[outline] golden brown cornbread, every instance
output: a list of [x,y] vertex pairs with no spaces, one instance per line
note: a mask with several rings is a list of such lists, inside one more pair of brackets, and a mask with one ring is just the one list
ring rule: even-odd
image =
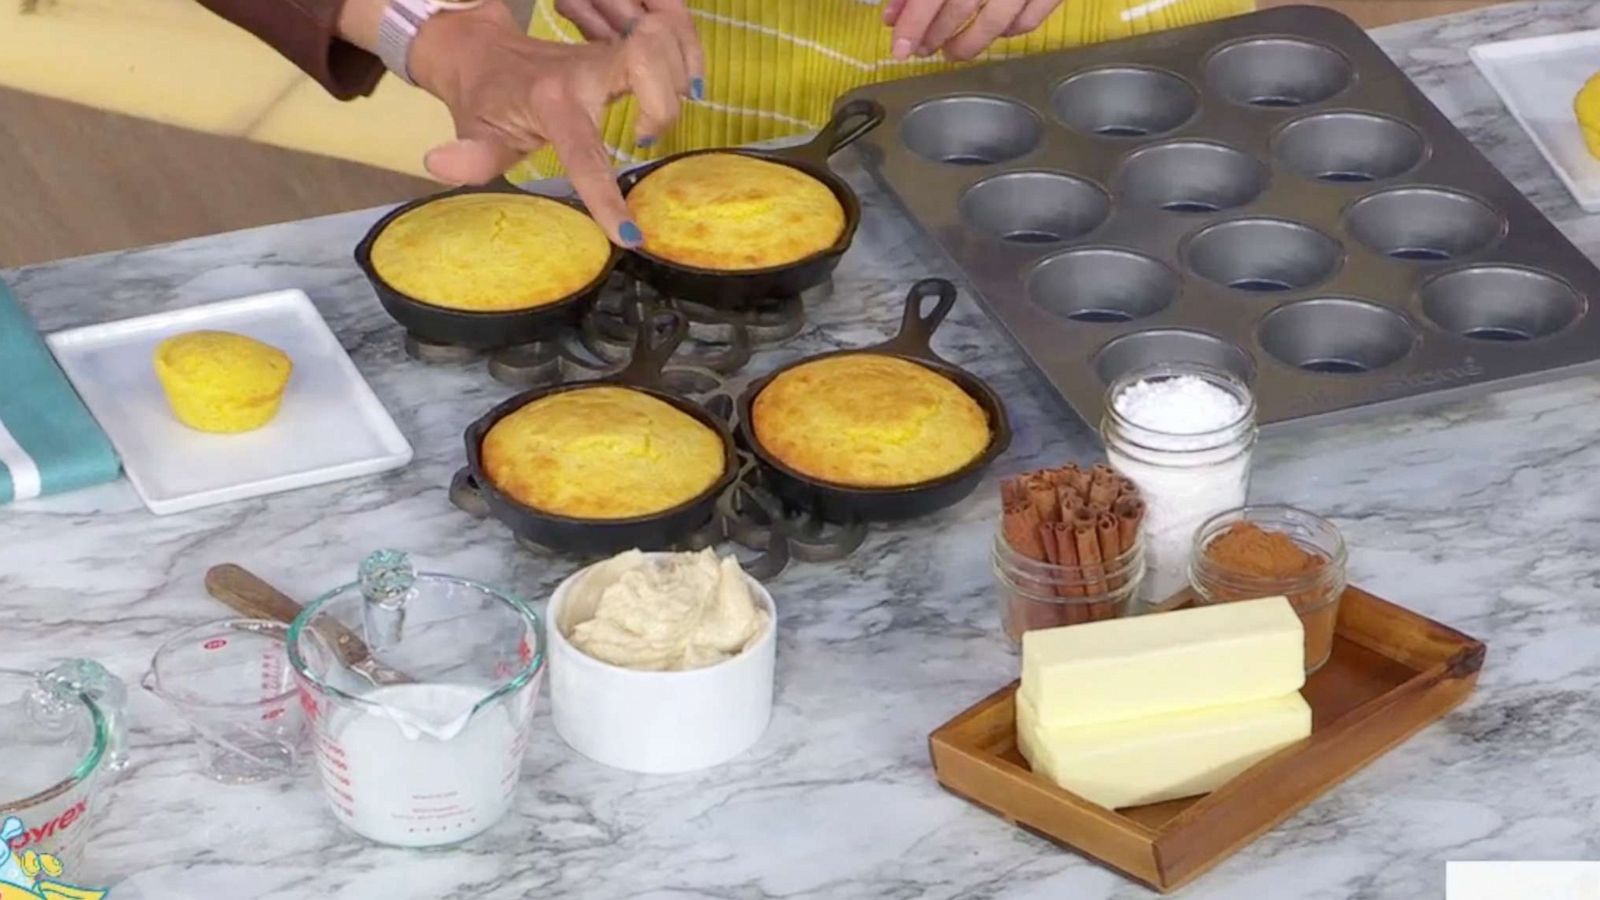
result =
[[756,396],[751,414],[755,438],[772,457],[803,475],[835,484],[858,487],[898,487],[926,483],[957,471],[984,453],[992,439],[987,416],[978,403],[954,382],[917,363],[879,354],[850,353],[807,362],[781,373]]
[[797,262],[831,246],[845,229],[845,212],[838,199],[826,185],[794,167],[737,154],[709,153],[689,156],[667,164],[646,176],[628,195],[628,204],[645,236],[644,250],[658,258],[703,269],[726,271],[762,269]]
[[423,204],[397,217],[382,230],[371,248],[371,264],[381,279],[404,295],[431,305],[467,311],[508,311],[540,307],[572,296],[595,280],[607,263],[612,248],[602,229],[586,215],[560,202],[535,196],[500,193],[479,193],[453,196]]
[[642,392],[622,387],[598,386],[562,392],[533,401],[500,420],[488,431],[481,445],[485,474],[499,490],[536,510],[569,517],[600,520],[628,518],[662,512],[700,496],[717,482],[725,470],[724,442],[716,431],[670,404]]
[[244,335],[217,331],[191,331],[168,337],[159,344],[152,359],[155,371],[175,416],[184,424],[197,430],[216,433],[242,433],[264,426],[276,416],[294,367],[289,357],[277,348]]

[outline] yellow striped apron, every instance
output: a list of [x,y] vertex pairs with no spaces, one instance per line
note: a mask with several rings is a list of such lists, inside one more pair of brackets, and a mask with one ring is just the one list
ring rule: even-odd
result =
[[[613,106],[602,123],[603,139],[619,164],[632,164],[690,149],[737,145],[807,133],[824,125],[838,96],[863,85],[943,70],[953,65],[941,59],[898,61],[891,56],[891,30],[883,24],[879,0],[688,0],[707,56],[706,99],[684,104],[677,127],[647,151],[633,145],[635,105],[631,98]],[[1164,30],[1250,11],[1255,0],[1067,0],[1033,33],[996,42],[978,61],[1002,59]],[[536,0],[529,31],[536,38],[573,43],[583,41],[578,29],[555,12],[555,0]],[[520,181],[559,173],[553,153],[545,150],[511,174]]]

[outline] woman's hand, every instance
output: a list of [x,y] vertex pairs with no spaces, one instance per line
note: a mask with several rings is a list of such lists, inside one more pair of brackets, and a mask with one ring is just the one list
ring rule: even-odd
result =
[[566,45],[532,39],[522,33],[503,4],[492,2],[472,11],[438,14],[422,26],[410,53],[410,71],[417,84],[443,101],[453,114],[458,140],[430,151],[424,162],[432,175],[447,183],[472,184],[489,181],[546,144],[553,146],[580,198],[613,241],[625,246],[639,246],[644,237],[630,217],[597,126],[608,103],[627,93],[637,96],[640,112],[636,131],[642,143],[656,138],[675,122],[681,98],[689,94],[692,80],[701,76],[697,43],[692,54],[673,15],[660,13],[640,15],[614,42]]
[[[581,33],[591,41],[615,40],[628,32],[632,23],[649,13],[657,13],[666,18],[677,33],[690,63],[691,80],[703,73],[703,51],[684,0],[555,0],[555,10],[578,27]],[[702,88],[692,91],[697,99]]]
[[913,55],[928,56],[942,49],[947,57],[954,60],[973,59],[997,39],[1025,34],[1038,28],[1063,0],[889,0],[884,11],[884,22],[893,27],[893,54],[898,59],[906,59]]

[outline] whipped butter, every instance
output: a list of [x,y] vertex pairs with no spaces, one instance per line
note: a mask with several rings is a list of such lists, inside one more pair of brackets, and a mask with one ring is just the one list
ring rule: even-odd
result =
[[649,671],[678,671],[702,668],[720,663],[744,651],[763,635],[771,623],[770,613],[754,597],[747,577],[734,557],[720,558],[710,549],[695,553],[646,555],[634,549],[591,567],[574,585],[560,627],[573,646],[595,659],[626,668]]

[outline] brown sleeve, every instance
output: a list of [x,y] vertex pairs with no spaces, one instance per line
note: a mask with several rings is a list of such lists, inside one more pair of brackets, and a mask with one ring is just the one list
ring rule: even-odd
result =
[[344,0],[198,0],[201,4],[264,41],[316,80],[334,97],[343,101],[370,94],[386,71],[378,57],[336,37],[338,20]]

